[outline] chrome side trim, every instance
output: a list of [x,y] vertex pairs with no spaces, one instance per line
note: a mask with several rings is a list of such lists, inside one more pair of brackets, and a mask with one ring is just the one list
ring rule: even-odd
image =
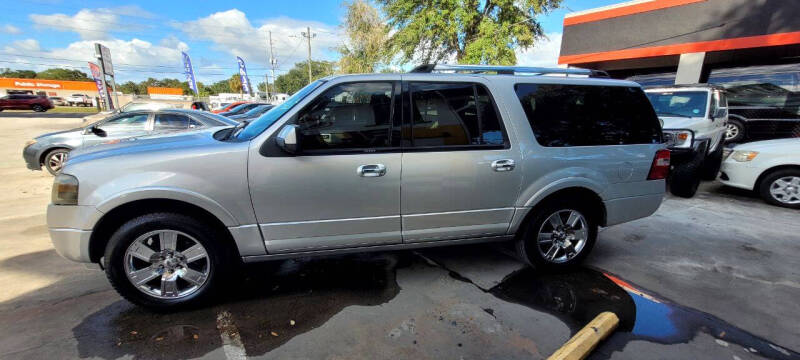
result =
[[371,220],[384,219],[395,218],[399,218],[399,215],[390,215],[388,216],[365,217],[353,218],[332,219],[320,220],[298,221],[286,222],[282,222],[264,223],[260,225],[262,226],[288,225],[302,224],[317,223],[327,223],[348,221]]
[[446,240],[430,242],[395,244],[356,247],[337,249],[322,250],[263,255],[242,257],[243,261],[247,263],[303,257],[320,256],[381,251],[392,251],[434,247],[454,245],[462,245],[487,242],[496,242],[512,240],[513,236],[504,235],[499,236],[450,240]]

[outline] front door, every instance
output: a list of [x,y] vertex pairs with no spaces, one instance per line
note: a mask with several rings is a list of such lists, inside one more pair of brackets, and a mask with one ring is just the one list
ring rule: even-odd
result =
[[521,170],[515,169],[520,163],[519,150],[512,149],[497,107],[485,86],[477,83],[412,82],[408,83],[408,114],[405,133],[411,136],[410,147],[405,148],[403,157],[402,198],[403,242],[415,242],[505,235],[514,214],[514,205],[519,192]]
[[248,176],[255,213],[264,238],[267,250],[271,253],[307,251],[397,243],[401,242],[400,195],[401,156],[398,139],[393,140],[393,95],[396,84],[390,81],[380,82],[345,83],[331,86],[292,116],[287,123],[297,125],[301,150],[299,154],[289,155],[278,149],[272,138],[261,144],[251,144]]

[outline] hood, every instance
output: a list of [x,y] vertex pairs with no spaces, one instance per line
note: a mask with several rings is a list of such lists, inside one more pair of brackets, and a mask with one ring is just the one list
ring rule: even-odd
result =
[[112,140],[106,143],[76,149],[71,151],[68,163],[76,163],[101,158],[147,152],[152,152],[156,151],[165,152],[172,152],[177,150],[219,144],[224,144],[224,142],[214,139],[213,134],[222,129],[229,128],[229,126],[220,126],[201,130],[137,137],[130,138],[119,140]]
[[42,134],[34,138],[37,140],[40,140],[44,138],[57,136],[58,135],[65,135],[82,132],[85,129],[82,127],[77,127],[79,128],[74,128],[72,129],[53,132]]
[[663,129],[686,129],[693,130],[700,124],[704,121],[707,121],[702,117],[693,117],[689,118],[685,117],[659,116],[659,117],[663,122]]
[[750,151],[779,153],[790,154],[800,154],[800,138],[786,138],[784,139],[780,139],[761,141],[757,141],[748,143],[738,144],[734,147],[735,150]]

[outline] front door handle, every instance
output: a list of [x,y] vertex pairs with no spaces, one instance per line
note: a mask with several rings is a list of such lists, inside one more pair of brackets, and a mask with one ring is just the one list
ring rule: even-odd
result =
[[515,164],[514,160],[510,159],[504,159],[500,160],[496,160],[491,163],[491,167],[494,171],[499,172],[504,172],[511,171],[515,168]]
[[386,169],[385,165],[381,164],[370,164],[368,165],[362,165],[357,168],[357,174],[362,177],[375,177],[384,176],[386,173]]

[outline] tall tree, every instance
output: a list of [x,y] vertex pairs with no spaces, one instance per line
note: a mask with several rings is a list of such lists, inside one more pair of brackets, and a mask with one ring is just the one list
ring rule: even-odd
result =
[[79,70],[73,69],[55,68],[51,68],[37,73],[35,78],[39,79],[62,80],[79,81],[93,81],[87,74]]
[[389,28],[381,17],[377,9],[365,0],[354,0],[350,2],[345,2],[346,12],[343,27],[347,37],[346,43],[338,48],[341,57],[339,61],[339,70],[344,73],[374,73],[387,59],[386,47],[388,38]]
[[[278,92],[292,94],[308,84],[308,65],[307,61],[296,63],[292,69],[286,73],[281,75],[276,78],[275,83]],[[335,63],[327,61],[312,61],[311,63],[312,73],[312,79],[316,80],[323,77],[328,76],[333,74],[335,69]]]
[[4,68],[2,72],[0,72],[0,77],[7,78],[22,78],[31,79],[36,77],[36,72],[31,70],[12,70],[9,68]]
[[239,74],[234,74],[227,80],[228,84],[229,87],[232,92],[241,92],[242,90],[242,86],[241,79]]
[[391,27],[397,31],[389,38],[392,52],[400,55],[403,62],[436,63],[453,58],[460,63],[493,64],[511,65],[516,64],[515,48],[528,49],[544,35],[541,25],[535,18],[540,14],[547,13],[559,6],[562,0],[377,0],[382,6]]

